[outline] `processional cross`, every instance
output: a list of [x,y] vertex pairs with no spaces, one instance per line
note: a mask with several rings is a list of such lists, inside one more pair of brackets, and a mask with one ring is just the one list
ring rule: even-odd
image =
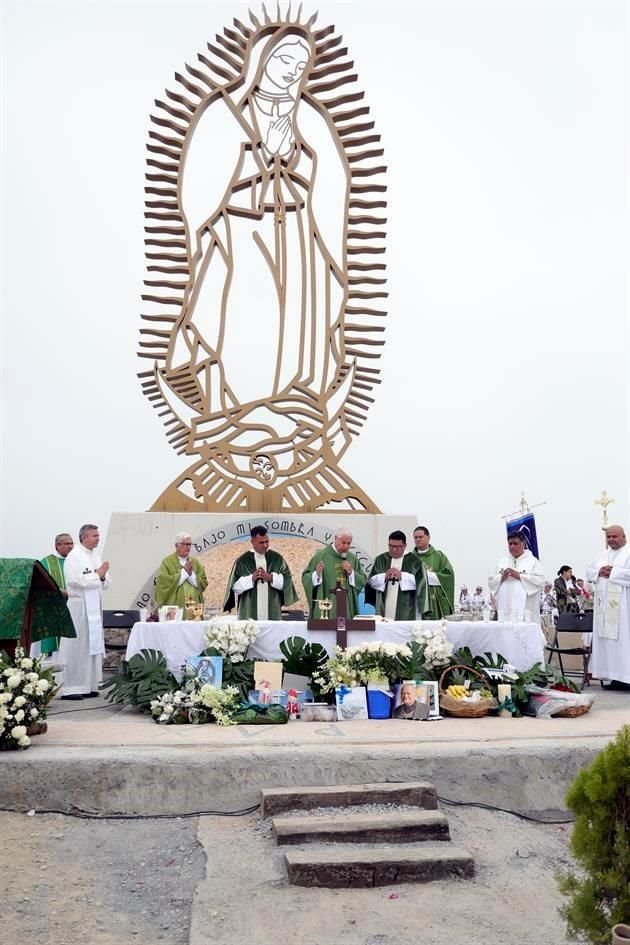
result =
[[[333,592],[336,600],[336,618],[309,618],[307,622],[307,631],[336,631],[336,645],[345,649],[347,645],[347,631],[354,631],[375,632],[375,620],[370,620],[347,618],[347,589],[338,585]],[[326,602],[319,600],[318,604],[321,612],[331,610],[332,603],[328,601],[329,607],[321,606]]]
[[[602,507],[602,530],[605,532],[608,527],[608,521],[607,506],[615,502],[614,498],[609,498],[606,491],[602,491],[600,498],[594,500],[594,503]],[[606,537],[604,543],[606,548],[607,546]]]

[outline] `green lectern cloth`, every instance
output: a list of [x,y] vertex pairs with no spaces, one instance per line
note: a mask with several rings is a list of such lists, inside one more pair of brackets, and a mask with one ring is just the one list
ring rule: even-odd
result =
[[[24,558],[8,559],[0,559],[0,639],[34,642],[50,637],[76,637],[76,632],[66,602],[54,580],[50,577],[38,561]],[[27,632],[30,616],[30,634]]]

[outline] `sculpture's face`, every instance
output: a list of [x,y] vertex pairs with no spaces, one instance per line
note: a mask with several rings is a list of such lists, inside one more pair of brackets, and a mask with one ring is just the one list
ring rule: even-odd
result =
[[300,44],[281,44],[270,56],[265,67],[265,74],[272,83],[280,89],[285,90],[300,80],[309,59],[309,55],[306,49]]

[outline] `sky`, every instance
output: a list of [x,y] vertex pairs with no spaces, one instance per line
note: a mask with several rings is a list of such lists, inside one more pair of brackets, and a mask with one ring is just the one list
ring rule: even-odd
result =
[[[380,388],[366,424],[341,464],[387,514],[415,515],[454,562],[458,583],[483,583],[505,549],[503,515],[518,509],[522,490],[537,512],[541,560],[549,577],[568,562],[579,575],[602,545],[601,511],[593,502],[605,489],[615,500],[609,518],[629,527],[628,452],[628,5],[623,2],[361,2],[304,4],[343,34],[384,146],[388,172],[388,319]],[[47,555],[55,533],[94,520],[105,534],[111,513],[146,510],[187,463],[170,450],[157,415],[140,391],[136,356],[144,265],[143,200],[145,147],[153,101],[234,16],[247,19],[247,5],[237,2],[3,2],[3,162],[0,557]]]

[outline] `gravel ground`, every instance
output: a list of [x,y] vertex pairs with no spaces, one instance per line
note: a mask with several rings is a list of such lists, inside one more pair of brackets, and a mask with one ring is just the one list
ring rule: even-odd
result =
[[[472,880],[349,890],[300,888],[287,885],[282,852],[273,841],[269,824],[255,814],[233,819],[212,817],[166,820],[90,821],[61,816],[0,813],[0,834],[3,838],[0,871],[8,885],[3,896],[1,945],[275,945],[280,940],[296,945],[408,945],[419,941],[437,945],[474,945],[559,945],[566,941],[554,873],[570,863],[568,825],[532,824],[503,813],[467,808],[446,808],[453,841],[474,855],[478,871]],[[395,809],[395,804],[356,808],[363,814]]]
[[83,820],[57,815],[26,815],[2,812],[0,816],[1,855],[0,870],[3,880],[1,945],[128,945],[187,945],[189,938],[191,894],[205,872],[205,855],[196,838],[197,819],[114,821]]

